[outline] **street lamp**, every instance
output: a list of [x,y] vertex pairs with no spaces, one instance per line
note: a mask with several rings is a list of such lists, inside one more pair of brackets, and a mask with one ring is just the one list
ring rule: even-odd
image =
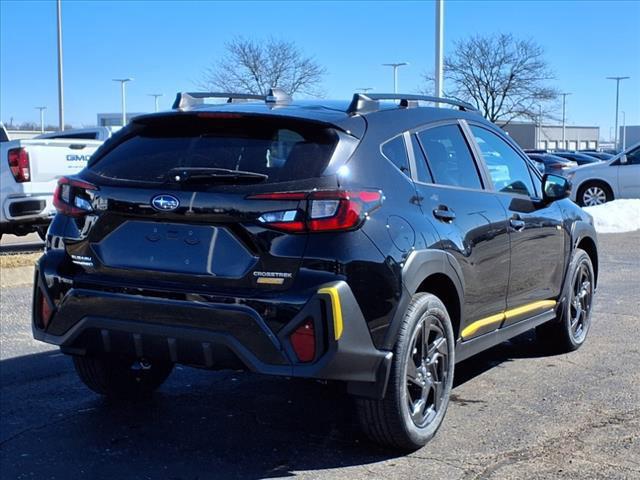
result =
[[113,81],[118,82],[120,82],[121,86],[122,120],[122,126],[124,127],[126,124],[126,105],[125,84],[128,82],[133,81],[133,78],[123,78],[121,79],[113,79]]
[[64,131],[64,98],[63,75],[63,59],[62,36],[61,9],[61,0],[57,0],[57,40],[58,74],[58,105],[59,127],[60,131]]
[[356,90],[366,94],[369,91],[373,90],[373,87],[359,87],[361,88],[357,88]]
[[625,111],[622,111],[623,122],[622,127],[622,151],[626,150],[626,115]]
[[562,108],[562,139],[563,149],[566,149],[565,134],[566,112],[566,96],[571,95],[571,93],[567,92],[563,93],[559,93],[563,97]]
[[44,133],[44,110],[48,109],[47,108],[46,106],[40,106],[38,107],[33,107],[36,109],[40,111],[40,129],[41,133]]
[[397,71],[399,67],[409,65],[409,63],[405,62],[401,62],[399,63],[386,63],[381,65],[385,66],[389,66],[393,68],[394,89],[394,93],[398,93],[398,88],[397,90],[398,82]]
[[443,47],[444,25],[444,0],[436,0],[435,4],[436,8],[435,17],[436,22],[435,35],[435,97],[443,97]]
[[615,137],[614,143],[616,150],[618,147],[618,129],[619,107],[619,88],[621,79],[623,80],[631,78],[627,76],[623,77],[617,76],[619,77],[606,77],[606,79],[616,80],[616,99],[615,122],[615,129],[614,133]]
[[158,112],[159,110],[158,98],[164,95],[161,93],[157,94],[148,94],[148,96],[150,96],[154,97],[155,105],[155,112]]

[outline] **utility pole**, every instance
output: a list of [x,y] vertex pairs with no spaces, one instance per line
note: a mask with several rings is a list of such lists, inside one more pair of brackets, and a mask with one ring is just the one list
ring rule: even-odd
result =
[[47,108],[46,106],[40,106],[38,107],[33,107],[36,109],[40,111],[40,129],[41,133],[44,133],[44,110],[48,109]]
[[566,119],[566,97],[567,95],[571,95],[571,93],[565,92],[566,93],[561,93],[559,94],[563,97],[562,108],[562,149],[566,149],[565,135]]
[[133,81],[133,78],[124,78],[120,79],[112,79],[116,82],[120,82],[121,86],[121,99],[122,119],[122,127],[126,126],[126,103],[125,84],[128,82]]
[[618,130],[619,108],[619,93],[620,81],[631,78],[627,76],[625,77],[617,76],[619,77],[606,77],[606,79],[615,80],[616,82],[616,96],[615,119],[615,129],[614,134],[615,138],[614,143],[616,150],[618,147]]
[[158,112],[159,110],[158,98],[164,95],[161,93],[158,94],[148,94],[149,96],[154,97],[155,105],[155,112]]
[[384,66],[389,66],[393,68],[394,93],[398,93],[398,80],[397,71],[399,67],[410,65],[406,62],[401,62],[399,63],[391,63],[381,64]]
[[435,97],[443,97],[443,46],[444,24],[444,0],[436,0],[435,3],[436,8],[435,13],[436,26],[435,31],[436,38],[435,39]]
[[57,0],[57,43],[58,65],[58,103],[59,129],[63,132],[65,127],[64,120],[64,98],[63,75],[63,58],[62,35],[61,10],[61,0]]

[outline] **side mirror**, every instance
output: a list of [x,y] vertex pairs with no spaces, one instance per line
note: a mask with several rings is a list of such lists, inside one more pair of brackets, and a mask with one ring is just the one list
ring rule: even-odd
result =
[[619,160],[621,165],[624,165],[628,163],[628,160],[625,154],[623,154],[620,158]]
[[543,199],[547,202],[551,202],[569,197],[572,185],[570,181],[564,177],[551,174],[545,174],[543,177]]

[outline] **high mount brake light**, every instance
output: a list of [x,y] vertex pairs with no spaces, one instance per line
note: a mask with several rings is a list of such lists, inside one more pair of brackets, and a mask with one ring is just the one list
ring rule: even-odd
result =
[[91,204],[86,192],[92,190],[97,190],[96,186],[90,183],[80,180],[67,177],[61,177],[58,182],[53,198],[53,203],[56,209],[59,213],[73,217],[81,217],[91,212],[92,210]]
[[383,198],[382,192],[365,190],[361,191],[322,190],[309,192],[281,192],[252,195],[247,198],[263,200],[307,202],[302,208],[306,207],[306,213],[298,209],[294,210],[287,210],[265,213],[258,219],[261,223],[270,227],[294,233],[315,232],[344,231],[352,230],[361,226],[371,212],[376,209],[382,204]]
[[16,182],[20,183],[29,182],[31,177],[30,172],[30,161],[28,152],[23,148],[15,148],[8,151],[8,163],[12,174]]

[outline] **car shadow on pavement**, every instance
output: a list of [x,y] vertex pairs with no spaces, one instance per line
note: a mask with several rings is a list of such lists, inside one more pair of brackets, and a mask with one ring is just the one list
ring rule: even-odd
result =
[[[77,378],[69,359],[53,351],[0,361],[1,398],[0,465],[7,479],[30,472],[39,477],[74,478],[84,472],[98,472],[93,478],[267,478],[291,476],[300,471],[313,471],[373,463],[404,455],[375,446],[367,441],[359,430],[353,402],[340,385],[271,377],[237,372],[208,372],[178,366],[162,388],[150,400],[132,404],[105,400],[86,389]],[[498,346],[458,365],[455,384],[460,385],[501,363],[520,356],[540,356],[527,338],[520,338]]]

